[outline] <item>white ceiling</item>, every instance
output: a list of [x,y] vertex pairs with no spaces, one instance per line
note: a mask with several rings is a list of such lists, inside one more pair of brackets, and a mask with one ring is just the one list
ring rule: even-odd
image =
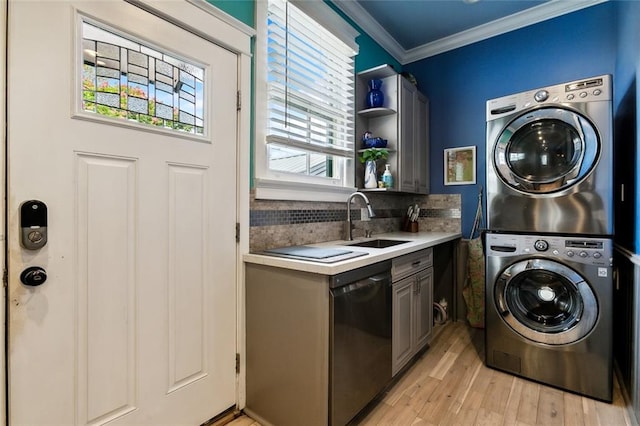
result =
[[604,2],[609,0],[437,0],[333,0],[333,3],[397,60],[402,64],[413,62],[470,44]]

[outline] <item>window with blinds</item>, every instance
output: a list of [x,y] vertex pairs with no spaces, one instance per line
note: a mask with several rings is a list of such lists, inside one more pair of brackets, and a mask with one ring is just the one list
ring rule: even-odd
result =
[[315,182],[343,186],[352,186],[354,151],[354,50],[329,31],[290,2],[285,0],[268,0],[266,20],[266,65],[266,102],[266,116],[263,122],[267,169],[285,180],[303,176],[318,178]]

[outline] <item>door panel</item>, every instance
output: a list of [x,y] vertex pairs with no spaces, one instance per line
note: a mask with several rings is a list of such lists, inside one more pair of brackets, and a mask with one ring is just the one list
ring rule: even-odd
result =
[[419,287],[416,304],[416,334],[415,338],[416,342],[416,350],[423,348],[428,342],[430,338],[432,330],[433,320],[433,268],[429,268],[416,276],[416,285]]
[[[122,1],[96,2],[11,2],[9,13],[9,190],[8,195],[9,309],[8,346],[9,418],[11,424],[178,424],[199,424],[235,404],[236,266],[236,125],[237,59],[236,55]],[[80,22],[86,18],[155,47],[204,65],[204,136],[195,136],[83,112],[81,106]],[[18,210],[22,201],[39,198],[49,206],[48,244],[35,252],[20,247]],[[30,266],[41,266],[48,271],[48,281],[37,287],[27,287],[19,282],[20,271]]]

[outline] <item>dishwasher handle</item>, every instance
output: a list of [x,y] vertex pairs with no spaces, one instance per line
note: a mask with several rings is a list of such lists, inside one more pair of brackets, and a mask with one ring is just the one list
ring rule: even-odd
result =
[[347,284],[337,288],[331,289],[331,291],[334,297],[347,294],[361,289],[378,285],[385,285],[385,283],[390,286],[391,284],[391,278],[390,273],[386,273],[372,276],[353,283]]

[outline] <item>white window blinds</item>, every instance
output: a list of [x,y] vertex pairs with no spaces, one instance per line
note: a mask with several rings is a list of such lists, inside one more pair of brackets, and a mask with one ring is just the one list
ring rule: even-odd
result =
[[267,117],[266,142],[269,146],[269,169],[336,179],[342,179],[346,163],[351,163],[354,153],[354,50],[293,5],[285,0],[268,0],[267,33]]

